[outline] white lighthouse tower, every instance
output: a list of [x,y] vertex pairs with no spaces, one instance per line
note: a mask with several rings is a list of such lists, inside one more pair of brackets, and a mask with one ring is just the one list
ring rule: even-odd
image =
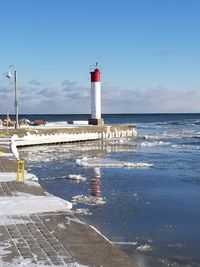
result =
[[101,92],[100,71],[98,67],[98,63],[96,63],[96,66],[95,66],[93,71],[90,72],[91,76],[91,119],[89,119],[89,124],[98,125],[103,125],[104,123],[103,119],[101,117]]

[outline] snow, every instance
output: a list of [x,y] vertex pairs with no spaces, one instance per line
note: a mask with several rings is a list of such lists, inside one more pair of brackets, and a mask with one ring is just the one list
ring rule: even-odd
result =
[[36,145],[41,144],[57,143],[68,142],[74,141],[73,142],[77,141],[96,140],[100,138],[98,132],[82,132],[80,133],[67,133],[47,134],[43,134],[39,135],[33,134],[28,133],[26,136],[20,137],[14,137],[13,139],[13,143],[17,146]]
[[5,242],[0,242],[0,257],[4,255],[10,254],[12,252],[8,250],[11,246],[11,245],[9,241]]
[[0,225],[7,225],[5,226],[16,224],[20,224],[29,223],[30,221],[26,219],[26,220],[18,218],[13,218],[12,216],[12,220],[10,217],[6,216],[2,216],[0,219]]
[[73,121],[73,124],[76,125],[82,126],[83,125],[89,125],[88,121]]
[[58,228],[62,229],[66,229],[66,226],[62,223],[58,223]]
[[[14,172],[0,172],[0,182],[2,182],[15,181],[16,179],[16,173]],[[27,181],[38,182],[38,178],[33,174],[25,172],[25,181]]]
[[34,213],[51,212],[60,211],[64,211],[68,210],[72,208],[72,204],[71,203],[56,197],[50,195],[48,196],[35,196],[29,195],[31,196],[19,196],[5,197],[1,197],[0,206],[0,216],[21,215],[29,215]]
[[[6,262],[0,260],[0,266],[7,267],[11,267],[15,266],[22,267],[44,267],[48,266],[44,263],[32,263],[32,260],[29,259],[17,258],[10,263]],[[74,263],[67,263],[63,265],[62,263],[62,267],[88,267],[90,266],[83,265],[76,262],[72,262]],[[61,267],[61,265],[56,265],[57,267]],[[53,266],[52,264],[51,266]]]
[[126,241],[122,242],[119,242],[115,241],[117,242],[113,241],[112,243],[118,245],[133,245],[133,246],[137,245],[137,242],[124,242]]
[[14,155],[12,153],[8,153],[2,152],[0,150],[0,156],[3,157],[12,157]]

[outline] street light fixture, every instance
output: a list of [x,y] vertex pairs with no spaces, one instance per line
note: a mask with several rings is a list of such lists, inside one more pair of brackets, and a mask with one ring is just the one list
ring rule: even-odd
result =
[[[18,71],[14,70],[14,75],[15,91],[15,99],[14,103],[15,111],[16,120],[15,129],[18,129],[19,127],[19,119],[18,104],[18,91],[17,76],[17,72]],[[13,76],[9,70],[6,76],[9,79],[13,78]],[[14,68],[13,64],[12,66],[11,64],[9,67],[10,70],[10,68]]]

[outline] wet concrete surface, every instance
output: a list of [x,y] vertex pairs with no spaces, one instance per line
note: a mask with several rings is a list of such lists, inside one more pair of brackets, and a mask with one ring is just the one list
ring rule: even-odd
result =
[[[119,267],[123,266],[130,267],[138,266],[123,252],[89,225],[79,220],[70,210],[60,212],[46,212],[35,214],[11,215],[3,216],[0,220],[0,265],[5,266],[3,265],[10,262],[13,267],[15,261],[27,263],[28,264],[23,266],[40,266],[40,264],[55,266],[80,266],[77,264],[96,267]],[[18,192],[38,196],[43,196],[48,194],[42,187],[24,183],[24,184],[13,181],[8,181],[0,180],[0,202],[2,197],[8,197],[17,196]],[[3,173],[12,173],[16,171],[17,160],[11,155],[8,138],[0,137],[0,172],[3,178]]]

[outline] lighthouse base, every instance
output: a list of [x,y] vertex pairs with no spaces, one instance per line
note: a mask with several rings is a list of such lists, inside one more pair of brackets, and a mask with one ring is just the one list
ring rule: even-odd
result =
[[101,125],[99,126],[104,125],[104,121],[101,117],[101,119],[89,119],[88,121],[90,126],[91,125]]

